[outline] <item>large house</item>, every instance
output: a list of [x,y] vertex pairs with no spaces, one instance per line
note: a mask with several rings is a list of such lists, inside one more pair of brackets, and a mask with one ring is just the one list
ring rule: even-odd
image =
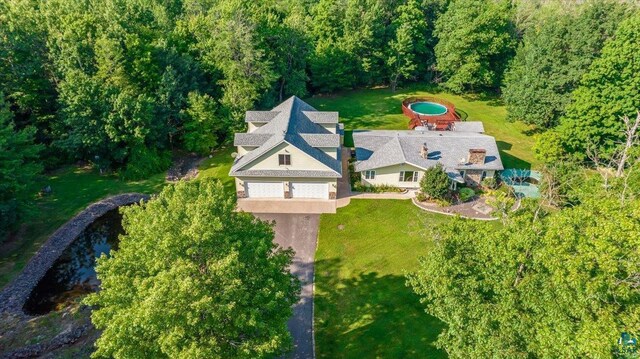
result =
[[337,192],[337,179],[342,177],[339,125],[337,112],[321,112],[294,96],[269,111],[247,111],[245,120],[248,125],[248,133],[236,133],[234,141],[238,155],[232,166],[230,173],[235,179],[238,198],[310,198],[326,200],[335,200]]
[[[337,198],[338,179],[342,178],[340,125],[338,121],[338,113],[318,111],[303,101],[294,96],[269,111],[247,111],[245,120],[248,126],[247,133],[236,133],[234,141],[238,154],[229,174],[235,178],[238,199],[315,199],[329,202]],[[353,168],[360,173],[364,185],[391,185],[404,188],[417,188],[426,169],[441,163],[451,179],[451,187],[455,188],[459,182],[475,187],[485,178],[495,176],[496,172],[503,169],[495,138],[484,134],[484,129],[481,122],[456,122],[446,131],[434,131],[421,127],[407,131],[370,130],[353,131],[356,161]]]
[[504,170],[494,137],[479,133],[484,130],[476,123],[469,123],[451,131],[410,130],[406,131],[354,131],[353,136],[356,155],[355,170],[361,173],[363,185],[391,185],[403,188],[417,188],[425,170],[441,162],[452,182],[451,187],[455,188],[457,183],[465,183],[471,186],[477,186],[484,178],[493,177],[498,170]]

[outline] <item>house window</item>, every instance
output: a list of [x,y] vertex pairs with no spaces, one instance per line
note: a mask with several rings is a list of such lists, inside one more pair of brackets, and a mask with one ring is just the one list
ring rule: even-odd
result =
[[287,166],[291,165],[291,155],[287,154],[279,154],[279,165],[282,166]]
[[418,172],[416,171],[402,171],[400,172],[399,181],[402,182],[417,182],[418,180]]
[[370,180],[376,179],[375,178],[376,172],[374,171],[365,171],[364,174],[365,179]]

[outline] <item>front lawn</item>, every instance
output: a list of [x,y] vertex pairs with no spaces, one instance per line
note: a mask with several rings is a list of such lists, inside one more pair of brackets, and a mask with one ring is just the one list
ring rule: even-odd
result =
[[321,216],[318,247],[316,255],[315,296],[315,330],[317,356],[324,358],[361,358],[446,357],[445,353],[435,348],[433,343],[444,326],[437,319],[426,314],[417,296],[405,284],[405,271],[415,271],[419,256],[427,252],[431,243],[420,234],[425,225],[434,226],[451,219],[450,217],[422,212],[407,200],[364,200],[352,199],[349,206],[338,209],[337,214],[325,214]]
[[415,86],[404,89],[400,89],[393,94],[388,88],[355,90],[328,96],[318,96],[305,100],[317,109],[323,111],[338,111],[346,129],[384,129],[403,130],[407,129],[408,118],[403,115],[401,109],[402,100],[410,96],[435,96],[453,102],[458,110],[465,115],[469,121],[482,121],[487,134],[495,137],[505,168],[530,168],[540,164],[533,156],[532,147],[534,143],[533,137],[527,134],[532,128],[518,122],[506,122],[506,109],[501,103],[499,98],[485,98],[481,96],[459,96],[443,92],[433,87]]

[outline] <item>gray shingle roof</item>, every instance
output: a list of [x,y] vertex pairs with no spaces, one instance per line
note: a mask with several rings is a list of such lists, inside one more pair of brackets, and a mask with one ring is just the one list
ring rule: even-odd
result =
[[[447,171],[452,173],[465,169],[502,170],[503,167],[494,137],[482,134],[470,132],[442,131],[354,131],[353,136],[356,149],[356,156],[355,171],[361,171],[375,169],[405,163],[424,169],[431,167],[440,162]],[[469,149],[486,149],[485,163],[476,165],[467,163]],[[426,145],[428,152],[427,158],[422,158],[421,151],[422,145]]]
[[[304,152],[329,168],[329,171],[304,171],[311,172],[312,177],[341,177],[342,173],[340,160],[333,158],[317,147],[339,147],[339,136],[330,132],[325,128],[313,121],[309,117],[319,118],[323,117],[312,107],[297,97],[293,96],[269,111],[251,111],[251,115],[247,112],[247,118],[258,116],[265,118],[272,117],[269,121],[249,134],[236,135],[235,141],[239,143],[248,143],[247,146],[262,142],[257,148],[236,159],[229,174],[233,176],[245,175],[249,172],[256,176],[271,176],[274,174],[263,171],[242,170],[243,168],[259,157],[280,144],[286,142]],[[272,172],[284,173],[290,170],[268,170]]]
[[304,115],[308,117],[312,122],[320,124],[337,124],[339,117],[338,112],[329,112],[321,111],[323,112],[315,111],[303,111]]
[[234,137],[234,146],[259,146],[265,143],[272,135],[268,134],[264,134],[242,133],[236,133]]
[[326,148],[336,148],[340,146],[340,134],[301,134],[301,136],[309,145],[313,147]]
[[452,129],[453,131],[464,132],[468,132],[483,133],[485,132],[482,121],[458,121],[452,123]]
[[265,123],[270,121],[274,118],[280,113],[276,111],[247,111],[245,115],[245,122],[254,122]]

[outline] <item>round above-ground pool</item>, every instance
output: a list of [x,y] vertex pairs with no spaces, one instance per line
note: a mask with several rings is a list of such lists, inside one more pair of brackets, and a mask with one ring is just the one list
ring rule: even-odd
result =
[[444,105],[433,102],[415,102],[408,105],[410,109],[419,115],[432,116],[438,116],[446,114],[448,110]]

